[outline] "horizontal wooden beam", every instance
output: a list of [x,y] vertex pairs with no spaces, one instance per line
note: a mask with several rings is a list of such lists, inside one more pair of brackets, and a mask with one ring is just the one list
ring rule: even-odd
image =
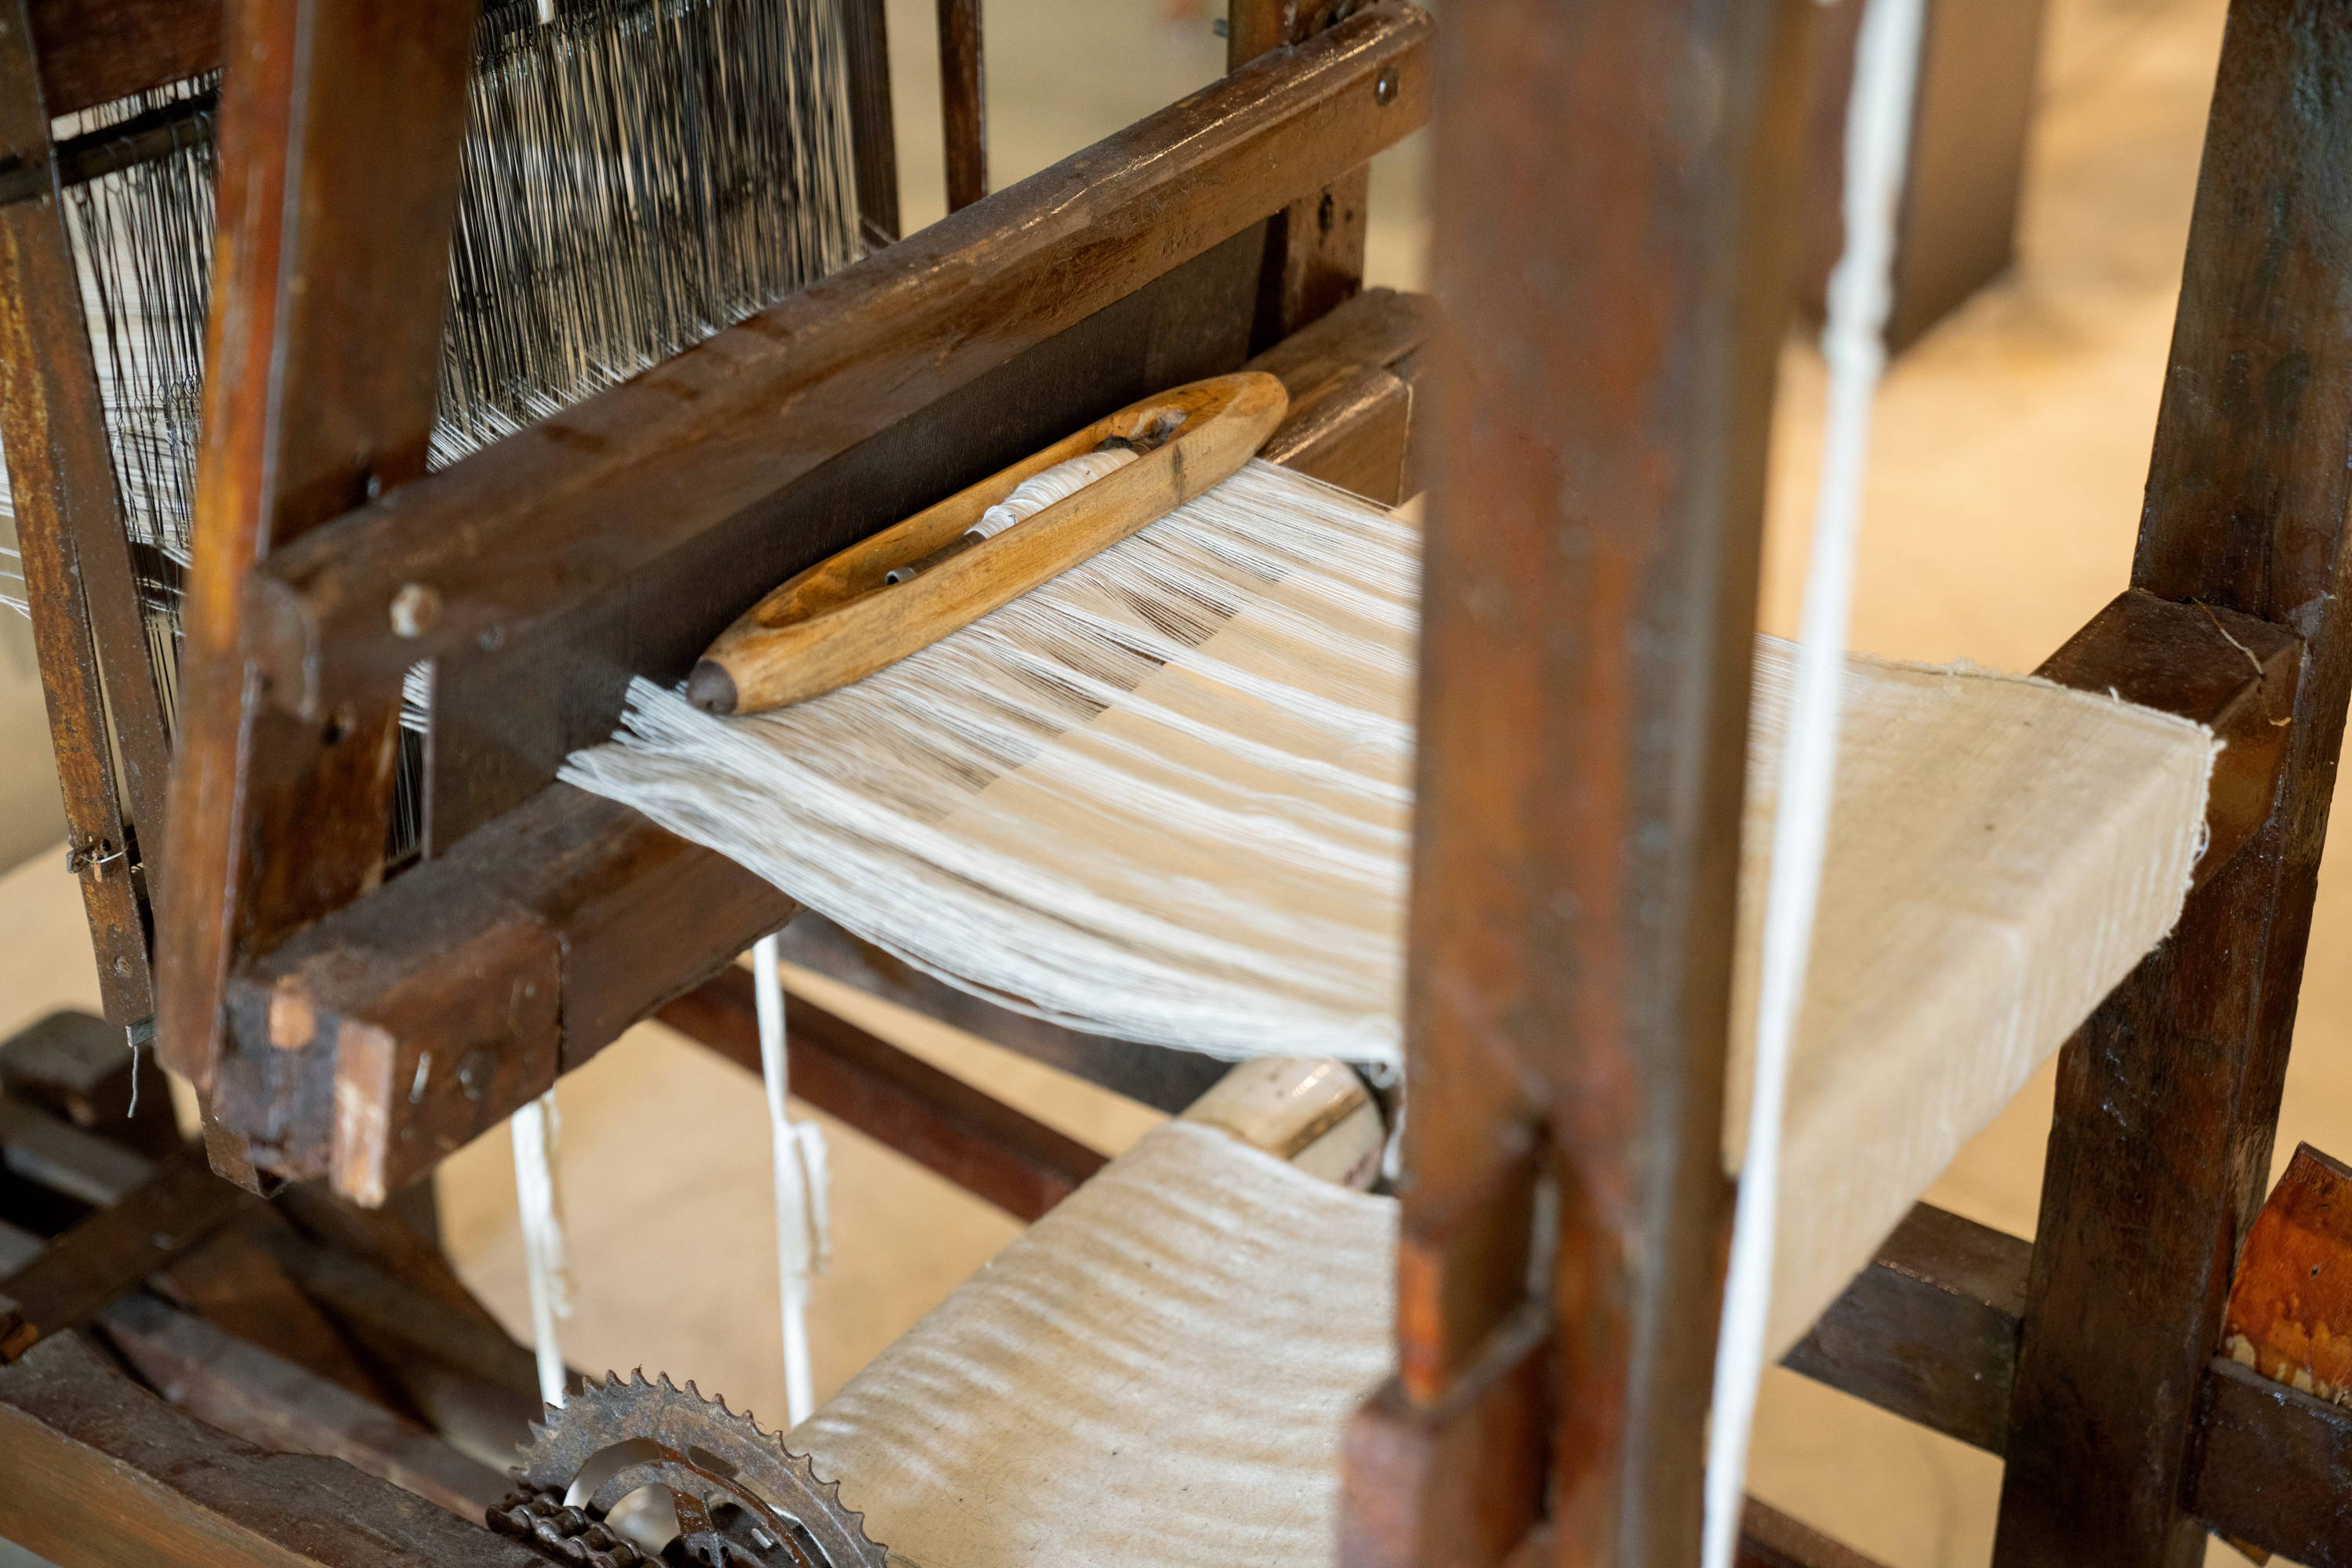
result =
[[2217,1534],[2252,1542],[2306,1568],[2352,1568],[2352,1412],[2269,1379],[2224,1358],[2215,1358],[2205,1373],[2199,1409],[2202,1458],[2195,1471],[2189,1509]]
[[0,1375],[0,1535],[63,1568],[118,1568],[156,1563],[202,1564],[205,1568],[546,1568],[536,1553],[336,1459],[266,1451],[215,1429],[129,1381],[75,1338],[42,1343]]
[[48,112],[62,115],[192,78],[218,68],[222,58],[223,0],[31,0],[28,7]]
[[[793,901],[728,859],[677,839],[628,808],[556,784],[462,838],[447,852],[298,935],[230,981],[230,1042],[215,1087],[213,1115],[247,1137],[261,1166],[287,1177],[330,1174],[345,1197],[373,1205],[414,1180],[668,1000],[719,973],[736,954],[793,916]],[[1331,395],[1374,374],[1409,388],[1412,360],[1434,325],[1426,300],[1376,290],[1254,363],[1282,376],[1298,405],[1268,446],[1289,461],[1327,464],[1322,478],[1401,484],[1411,428],[1387,422],[1376,399],[1361,424],[1333,413]],[[787,931],[793,959],[1166,1110],[1179,1110],[1221,1074],[1222,1063],[1057,1029],[976,1000],[866,949],[820,921]]]
[[373,1207],[498,1122],[675,994],[701,982],[790,916],[795,906],[770,884],[719,856],[670,835],[631,809],[558,784],[428,862],[308,930],[231,980],[231,1046],[221,1065],[212,1112],[248,1137],[257,1162],[284,1177],[331,1175],[341,1195]]
[[1916,1205],[1883,1245],[1873,1262],[1824,1312],[1782,1365],[1906,1418],[1998,1454],[2006,1440],[2011,1373],[2015,1363],[2032,1244],[1925,1204]]
[[[793,1093],[1026,1223],[1040,1217],[1108,1163],[1106,1156],[972,1086],[798,996],[787,996]],[[757,1075],[762,1070],[752,975],[733,965],[656,1014],[656,1018]]]
[[1213,85],[1137,125],[829,278],[631,381],[363,508],[270,555],[248,583],[268,686],[278,702],[311,715],[359,693],[391,691],[416,660],[520,637],[755,504],[915,410],[946,395],[1364,162],[1421,124],[1428,108],[1432,23],[1422,11],[1392,0]]

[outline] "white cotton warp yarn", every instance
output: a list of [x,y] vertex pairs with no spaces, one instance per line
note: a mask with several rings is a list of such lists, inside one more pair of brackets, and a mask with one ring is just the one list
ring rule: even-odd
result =
[[[646,682],[634,688],[623,736],[571,759],[563,776],[738,860],[846,929],[968,991],[1081,1029],[1238,1057],[1274,1054],[1395,1062],[1410,816],[1419,535],[1382,508],[1255,462],[1230,481],[1022,599],[862,683],[768,715],[719,720]],[[2199,847],[2213,739],[2189,721],[2043,682],[1850,657],[1815,938],[1787,1089],[1784,1206],[1766,1350],[1775,1359],[1865,1262],[1906,1208],[2175,920]],[[1792,665],[1790,645],[1759,638],[1742,896],[1741,1017],[1752,1017],[1760,906]],[[1739,1136],[1753,1041],[1732,1042],[1732,1136]]]

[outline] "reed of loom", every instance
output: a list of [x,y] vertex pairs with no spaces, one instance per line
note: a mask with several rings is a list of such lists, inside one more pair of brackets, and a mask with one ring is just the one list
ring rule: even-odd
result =
[[[326,1174],[344,1196],[378,1204],[653,1010],[725,1049],[748,1038],[748,981],[722,966],[793,913],[788,900],[718,858],[551,784],[573,745],[603,737],[627,673],[672,676],[751,598],[832,550],[1134,396],[1247,361],[1283,377],[1295,411],[1267,452],[1380,500],[1418,489],[1424,455],[1433,471],[1399,1371],[1353,1436],[1349,1563],[1690,1562],[1725,1187],[1717,1171],[1748,617],[1774,353],[1780,339],[1808,1],[1502,0],[1450,7],[1444,37],[1394,4],[1334,18],[1289,3],[1236,4],[1234,76],[690,354],[405,488],[423,466],[455,190],[468,7],[404,7],[397,28],[357,0],[230,6],[221,206],[247,265],[217,279],[206,517],[235,531],[200,564],[170,838],[161,873],[162,1047],[207,1089],[213,1164],[246,1178]],[[2236,0],[2133,585],[2053,658],[2047,673],[2212,721],[2232,742],[2214,794],[2213,844],[2181,928],[2068,1047],[2038,1246],[1922,1207],[1791,1360],[1800,1370],[2011,1458],[1998,1559],[2005,1564],[2188,1562],[2205,1524],[2309,1563],[2351,1563],[2352,1417],[2215,1359],[2232,1247],[2266,1166],[2348,668],[2332,548],[2342,542],[2346,321],[2328,281],[2352,231],[2330,171],[2352,15]],[[397,1367],[509,1409],[531,1383],[433,1251],[382,1215],[289,1193],[296,1242],[214,1252],[242,1196],[185,1163],[128,1168],[106,1141],[46,1135],[103,1204],[42,1276],[67,1310],[113,1314],[175,1377],[463,1493],[414,1423],[367,1425],[424,1384],[395,1388],[295,1341],[328,1298]],[[517,1549],[358,1471],[229,1445],[93,1361],[71,1337],[43,1341],[0,1384],[0,1530],[68,1568],[133,1551],[201,1563],[341,1563],[369,1540],[424,1560],[513,1563]],[[122,1022],[137,1019],[137,899],[100,869],[157,819],[153,746],[111,778],[95,663],[142,669],[121,525],[54,205],[0,207],[7,439],[89,892]],[[1032,1217],[1091,1172],[1086,1151],[794,999],[795,1084],[1018,1214]],[[0,69],[9,152],[45,163],[50,110],[186,79],[223,57],[203,6],[11,1]],[[1420,121],[1441,76],[1440,282],[1459,353],[1423,454],[1424,302],[1356,297],[1365,161]],[[1179,1106],[1199,1089],[1181,1064],[1003,1014],[795,921],[787,941],[869,988]],[[440,663],[425,860],[382,879],[391,807],[383,738],[405,672]],[[257,1394],[249,1357],[145,1295],[122,1298],[162,1262],[284,1309],[238,1320],[273,1355],[319,1364],[302,1395]],[[955,52],[951,162],[983,184],[977,48]],[[1760,1516],[1756,1563],[1852,1563],[1851,1554]],[[860,139],[860,205],[870,237],[888,160]],[[477,1071],[419,1075],[433,1043],[462,1037]],[[2200,386],[2288,389],[2295,416]],[[268,199],[301,187],[367,190],[335,205]],[[2293,687],[2294,722],[2273,726],[2263,690]],[[1562,529],[1613,571],[1570,570]],[[1551,1289],[1529,1294],[1526,1261],[1549,1249]],[[1713,136],[1690,143],[1688,105],[1715,106]],[[304,280],[374,283],[305,303]],[[2286,247],[2309,264],[2251,283]]]

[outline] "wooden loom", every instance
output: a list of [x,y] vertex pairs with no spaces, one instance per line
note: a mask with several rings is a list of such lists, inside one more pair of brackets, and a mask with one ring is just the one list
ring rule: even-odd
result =
[[[1717,1158],[1750,611],[1772,364],[1785,321],[1807,3],[1349,7],[1235,2],[1233,77],[1021,185],[984,199],[974,0],[943,0],[954,215],[635,382],[421,480],[470,8],[319,0],[231,6],[226,40],[174,0],[11,4],[0,35],[0,114],[28,168],[47,165],[47,114],[184,75],[225,57],[221,214],[204,533],[166,822],[160,718],[149,728],[129,580],[68,256],[53,200],[0,206],[9,457],[109,1008],[120,1022],[156,1011],[165,1060],[203,1087],[212,1165],[261,1189],[297,1183],[259,1210],[166,1139],[129,1160],[41,1111],[112,1081],[84,1057],[11,1083],[9,1166],[95,1210],[8,1281],[22,1323],[51,1330],[102,1310],[117,1347],[142,1335],[189,1407],[470,1500],[416,1422],[513,1413],[530,1373],[413,1232],[331,1201],[378,1205],[655,1010],[741,1058],[751,1045],[749,984],[728,965],[790,901],[719,858],[549,780],[572,747],[603,738],[628,674],[673,676],[767,584],[1086,420],[1173,382],[1247,363],[1281,376],[1295,409],[1268,456],[1387,501],[1436,472],[1411,1024],[1414,1112],[1397,1378],[1351,1438],[1349,1563],[1693,1560],[1719,1235],[1729,1209]],[[2352,215],[2327,181],[2347,110],[2307,85],[2352,66],[2352,11],[2238,0],[2183,295],[2180,332],[2131,588],[2057,654],[2045,673],[2211,721],[2232,743],[2214,791],[2213,844],[2181,928],[2068,1047],[2040,1246],[1922,1208],[1790,1361],[1798,1369],[2008,1458],[2002,1563],[2187,1562],[2208,1527],[2311,1563],[2352,1563],[2352,1415],[2217,1359],[2231,1258],[2261,1195],[2352,656],[2332,594],[2348,405],[2334,268],[2352,262]],[[221,1440],[95,1362],[70,1335],[0,1373],[0,1530],[66,1567],[161,1550],[207,1562],[523,1561],[528,1554],[385,1484]],[[795,1004],[799,1082],[816,1102],[1028,1218],[1070,1190],[1092,1156],[836,1020]],[[1436,432],[1418,443],[1414,399],[1433,318],[1423,301],[1359,294],[1367,158],[1421,122],[1442,75],[1475,84],[1441,147],[1441,272],[1460,354]],[[1183,1060],[1012,1016],[909,973],[804,919],[791,954],[1142,1098],[1175,1106],[1213,1077]],[[389,743],[403,670],[432,658],[439,672],[425,859],[388,879]],[[851,6],[862,208],[871,234],[897,231],[875,6]],[[1718,121],[1703,156],[1685,162],[1687,100],[1646,87],[1716,61]],[[1526,1292],[1536,1188],[1557,1177],[1561,1204],[1552,1289]],[[1757,1562],[1845,1561],[1779,1521],[1751,1545]],[[1566,571],[1552,541],[1571,521],[1601,568]],[[411,1376],[333,1359],[341,1330]],[[1505,357],[1499,345],[1610,343],[1614,353]],[[151,1005],[142,881],[160,879]],[[2263,714],[2264,684],[2293,681],[2291,726]],[[1604,163],[1560,157],[1563,138],[1623,150]],[[1518,635],[1528,625],[1583,626],[1574,646]],[[1577,801],[1579,832],[1526,837]]]

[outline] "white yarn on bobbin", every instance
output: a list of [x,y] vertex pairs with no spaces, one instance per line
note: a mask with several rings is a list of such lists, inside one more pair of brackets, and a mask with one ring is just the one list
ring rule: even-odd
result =
[[1021,482],[1004,500],[990,507],[966,532],[967,539],[987,540],[1136,459],[1139,454],[1132,447],[1110,447],[1083,454],[1053,466]]

